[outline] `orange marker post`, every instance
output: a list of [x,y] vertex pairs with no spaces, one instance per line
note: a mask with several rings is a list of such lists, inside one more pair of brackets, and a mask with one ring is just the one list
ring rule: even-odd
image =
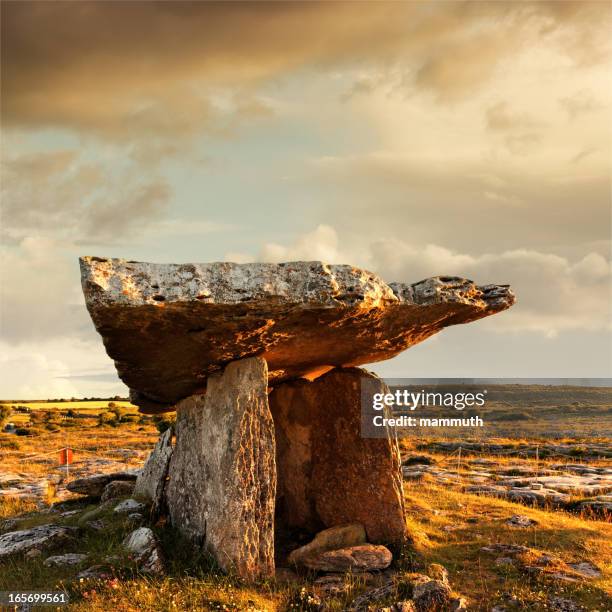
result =
[[66,479],[68,479],[69,473],[69,466],[73,461],[73,452],[71,448],[66,448],[60,449],[59,457],[59,461],[60,465],[64,465],[66,468]]

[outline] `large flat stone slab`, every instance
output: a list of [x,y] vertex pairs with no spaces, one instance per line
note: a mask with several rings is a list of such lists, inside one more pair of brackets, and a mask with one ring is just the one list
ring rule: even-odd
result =
[[278,499],[277,517],[290,527],[298,527],[310,530],[359,522],[364,526],[369,543],[398,544],[404,540],[406,533],[399,448],[393,432],[389,431],[386,438],[368,439],[361,437],[361,383],[364,378],[373,392],[388,393],[389,389],[377,376],[357,368],[333,370],[312,382],[304,381],[287,382],[277,387],[270,395],[270,406],[275,424],[277,441]]
[[181,399],[204,390],[207,377],[232,361],[259,354],[267,360],[271,384],[301,377],[313,377],[334,367],[358,365],[388,359],[450,325],[469,322],[501,311],[513,305],[514,295],[506,285],[478,286],[471,281],[454,277],[436,277],[412,284],[386,283],[375,274],[347,265],[329,265],[322,262],[252,263],[156,264],[85,256],[80,260],[82,281],[87,307],[122,380],[131,390],[132,400],[146,413],[169,411]]
[[177,405],[176,442],[170,462],[166,499],[172,524],[211,553],[222,568],[247,579],[274,576],[274,517],[276,480],[274,427],[268,404],[266,362],[261,358],[251,358],[229,364],[223,372],[209,377],[206,395],[187,398]]

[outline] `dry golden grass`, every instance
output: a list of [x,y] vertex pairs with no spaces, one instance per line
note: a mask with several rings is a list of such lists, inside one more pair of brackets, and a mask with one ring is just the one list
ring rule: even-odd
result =
[[[46,432],[32,436],[16,436],[12,434],[0,434],[0,453],[2,457],[1,473],[14,473],[42,477],[57,468],[59,460],[57,450],[67,446],[73,449],[74,467],[78,467],[83,460],[97,457],[115,458],[119,462],[123,461],[117,449],[126,449],[148,451],[154,446],[159,434],[151,422],[143,425],[135,424],[122,424],[118,427],[98,426],[96,419],[83,419],[77,427],[63,428],[56,432]],[[133,460],[127,459],[126,466],[132,467]],[[19,448],[13,448],[16,443]]]
[[[580,603],[590,610],[612,610],[612,524],[589,520],[563,512],[538,509],[495,498],[468,494],[432,484],[415,483],[405,486],[410,530],[416,534],[413,547],[426,563],[434,562],[442,564],[449,570],[451,582],[457,590],[469,598],[474,610],[490,610],[493,602],[502,600],[504,594],[516,597],[525,609],[546,610],[546,599],[551,594],[561,595]],[[501,568],[495,565],[495,559],[505,555],[481,552],[481,548],[493,543],[517,544],[552,553],[566,562],[589,561],[597,565],[603,574],[600,579],[571,584],[548,578],[533,578],[515,568]],[[537,525],[531,528],[512,528],[504,522],[514,514],[525,515],[536,521]]]
[[[612,612],[612,525],[563,512],[528,507],[504,500],[474,495],[426,481],[404,485],[412,543],[397,560],[400,570],[423,570],[431,563],[440,563],[448,569],[453,588],[468,599],[472,610],[484,612],[514,596],[519,610],[545,611],[551,594],[566,597],[592,611]],[[208,561],[196,558],[175,533],[160,526],[156,527],[168,560],[168,575],[160,579],[139,575],[122,552],[121,542],[132,526],[108,510],[102,516],[109,526],[102,533],[86,529],[69,552],[87,552],[90,556],[86,566],[102,563],[108,555],[116,555],[122,559],[107,579],[92,584],[71,582],[75,570],[68,568],[49,569],[43,566],[43,558],[28,559],[22,556],[0,562],[0,590],[47,588],[61,588],[69,591],[72,602],[68,608],[80,611],[235,610],[309,610],[308,601],[301,589],[311,589],[311,576],[295,586],[273,581],[250,585],[220,574]],[[152,424],[122,424],[117,427],[98,427],[95,419],[81,419],[76,427],[32,437],[0,436],[1,471],[44,475],[57,466],[57,458],[32,457],[66,445],[107,456],[120,448],[149,450],[159,436]],[[495,564],[496,554],[482,553],[481,548],[496,542],[522,545],[557,555],[563,562],[590,561],[603,570],[602,578],[571,584],[561,582],[549,576],[530,576],[517,567],[500,567]],[[94,507],[76,504],[79,514],[65,519],[57,515],[37,512],[34,503],[5,499],[0,502],[0,519],[21,516],[18,528],[59,520],[73,525]],[[364,590],[364,584],[353,580],[348,594],[329,601],[329,610],[344,610],[351,599]],[[514,514],[526,515],[538,522],[534,528],[520,529],[507,526],[505,521]],[[531,460],[512,457],[494,458],[501,463],[527,463]],[[435,459],[454,468],[456,460],[437,453]],[[1,445],[6,441],[18,440],[19,450]],[[74,460],[81,459],[77,449]]]

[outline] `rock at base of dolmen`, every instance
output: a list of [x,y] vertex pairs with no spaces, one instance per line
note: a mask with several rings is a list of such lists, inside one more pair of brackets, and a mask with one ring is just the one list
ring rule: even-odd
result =
[[152,513],[157,514],[162,504],[164,490],[168,473],[170,459],[173,451],[172,442],[172,427],[163,432],[137,479],[133,493],[134,497],[140,498],[151,502],[152,506]]
[[365,439],[361,437],[361,379],[368,378],[368,389],[387,394],[388,388],[381,379],[359,368],[334,369],[313,382],[299,381],[281,384],[270,394],[270,405],[276,427],[278,483],[277,499],[279,517],[286,525],[310,530],[356,522],[364,525],[368,541],[375,543],[400,544],[406,536],[399,449],[395,436],[390,432],[385,439]]
[[106,486],[113,481],[122,481],[135,482],[139,472],[136,470],[128,470],[121,472],[116,472],[105,474],[100,474],[76,479],[70,482],[66,486],[67,490],[71,492],[93,497],[100,497],[103,493]]
[[211,553],[222,568],[247,579],[266,577],[274,575],[274,517],[276,482],[274,427],[268,404],[267,391],[267,365],[264,359],[256,357],[230,363],[221,374],[215,374],[208,379],[206,394],[192,396],[177,404],[176,441],[170,464],[166,500],[172,524]]

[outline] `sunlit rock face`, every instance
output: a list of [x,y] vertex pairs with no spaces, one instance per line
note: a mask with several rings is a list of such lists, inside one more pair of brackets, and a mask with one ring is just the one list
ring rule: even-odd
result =
[[265,360],[257,357],[230,363],[223,372],[211,375],[206,395],[195,395],[177,404],[176,443],[170,462],[166,499],[172,524],[214,556],[221,568],[250,579],[268,577],[274,575],[274,521],[276,486],[275,441],[273,420],[269,409],[267,393],[267,369]]
[[270,407],[275,425],[277,461],[277,517],[289,527],[313,531],[353,523],[363,524],[369,543],[399,544],[405,539],[406,531],[399,447],[394,431],[387,431],[385,438],[369,439],[361,437],[361,384],[366,379],[372,393],[388,393],[389,389],[380,378],[360,368],[335,369],[312,382],[297,381],[280,384],[270,395]]
[[87,307],[122,380],[130,387],[132,400],[146,414],[171,410],[181,399],[205,391],[208,375],[221,370],[229,362],[256,355],[264,357],[268,365],[270,386],[302,377],[313,379],[334,367],[354,366],[388,359],[450,325],[471,322],[506,309],[514,303],[514,295],[506,285],[478,286],[471,281],[454,277],[434,277],[414,284],[390,283],[365,270],[347,265],[329,265],[322,262],[254,263],[155,264],[87,256],[80,259],[82,283]]

